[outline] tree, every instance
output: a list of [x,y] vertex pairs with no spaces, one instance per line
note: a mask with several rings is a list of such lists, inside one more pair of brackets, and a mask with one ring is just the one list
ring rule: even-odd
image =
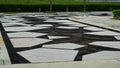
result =
[[49,0],[50,6],[50,11],[52,11],[52,0]]
[[84,12],[86,12],[86,0],[84,0]]

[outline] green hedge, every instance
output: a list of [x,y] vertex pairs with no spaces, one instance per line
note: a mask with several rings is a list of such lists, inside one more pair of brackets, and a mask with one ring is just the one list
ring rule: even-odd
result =
[[[0,12],[38,12],[40,7],[41,9],[41,11],[49,11],[49,4],[44,4],[30,5],[20,4],[22,5],[16,4],[0,4]],[[94,4],[87,4],[86,6],[86,10],[89,11],[110,11],[110,8],[115,9],[120,9],[120,4],[98,4],[92,3]],[[83,6],[85,5],[81,4],[53,4],[53,11],[66,11],[66,8],[69,8],[69,11],[83,11]]]
[[120,9],[116,9],[118,10],[113,10],[114,19],[120,19]]

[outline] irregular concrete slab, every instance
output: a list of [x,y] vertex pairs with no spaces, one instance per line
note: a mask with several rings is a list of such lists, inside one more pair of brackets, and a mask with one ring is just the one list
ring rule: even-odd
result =
[[29,25],[21,23],[2,23],[3,26],[6,27],[18,25],[25,26],[29,26]]
[[39,38],[13,38],[15,39],[10,39],[14,47],[31,47],[39,44],[39,45],[47,42],[51,41],[51,40]]
[[15,33],[7,33],[7,34],[11,39],[11,37],[15,38],[13,37],[17,38],[18,36],[18,38],[23,37],[27,37],[25,38],[29,37],[33,37],[42,36],[48,35],[44,33],[40,33],[28,32],[17,32]]
[[62,49],[75,49],[80,48],[86,46],[84,45],[80,45],[72,43],[59,43],[61,44],[56,44],[44,45],[43,47],[51,48]]
[[9,22],[15,23],[17,21],[13,21],[10,19],[2,19],[4,18],[0,19],[1,22],[4,23],[11,23]]
[[120,58],[120,51],[102,51],[100,52],[95,53],[86,55],[83,56],[83,61],[89,60],[93,60],[91,61],[96,60],[119,60]]
[[70,26],[72,27],[68,26],[70,27],[66,26],[60,26],[55,28],[62,29],[80,29],[78,27],[74,27]]
[[48,24],[42,24],[38,25],[34,25],[37,27],[52,27],[54,25]]
[[25,31],[38,29],[47,29],[49,27],[6,27],[5,30],[8,31]]
[[16,23],[20,21],[24,21],[24,19],[20,18],[14,18],[16,17],[12,18],[10,17],[12,16],[8,16],[6,17],[2,17],[4,18],[0,19],[0,21],[6,23],[11,23],[9,22],[14,23]]
[[73,61],[78,52],[79,51],[71,50],[63,50],[53,49],[49,49],[37,48],[39,49],[34,49],[20,52],[17,53],[19,54],[29,61],[32,62],[50,62],[63,61]]
[[111,31],[106,30],[106,31],[94,32],[88,32],[83,34],[97,35],[106,36],[111,36],[120,35],[120,33]]
[[75,24],[77,25],[72,25],[70,26],[79,27],[88,27],[90,25],[80,24]]
[[61,23],[59,24],[70,25],[82,25],[80,23],[74,22],[70,21],[72,22],[67,22]]
[[88,44],[99,46],[108,47],[113,48],[120,49],[120,41],[96,41]]
[[120,40],[120,36],[113,36],[118,40]]
[[56,39],[67,38],[71,38],[68,36],[48,36],[49,39]]
[[84,29],[92,31],[102,31],[106,29],[104,29],[91,26],[89,27],[84,27]]
[[54,19],[63,20],[68,19],[68,17],[54,17]]
[[43,22],[54,22],[61,23],[68,22],[72,22],[68,20],[47,20]]
[[80,27],[67,26],[60,26],[56,27],[56,30],[54,30],[58,32],[69,33],[76,33],[77,31],[77,33],[81,31]]

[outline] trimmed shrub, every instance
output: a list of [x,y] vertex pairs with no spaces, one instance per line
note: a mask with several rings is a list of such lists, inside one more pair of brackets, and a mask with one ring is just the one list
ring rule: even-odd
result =
[[116,9],[118,10],[113,10],[114,19],[120,19],[120,9]]
[[[0,4],[0,12],[38,12],[40,7],[42,12],[47,11],[51,10],[50,9],[49,6],[51,5],[48,4]],[[99,3],[93,2],[95,3],[86,3],[86,11],[110,11],[112,7],[112,9],[120,9],[120,3],[111,3],[113,4],[107,3]],[[53,4],[53,11],[60,11],[58,12],[62,11],[66,11],[66,9],[67,7],[69,11],[83,11],[84,9],[84,4],[83,3],[77,4],[73,4],[69,3],[71,4]]]

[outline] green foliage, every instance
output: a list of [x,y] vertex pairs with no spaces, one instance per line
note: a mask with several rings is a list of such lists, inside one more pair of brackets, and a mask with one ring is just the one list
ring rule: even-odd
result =
[[[44,11],[48,11],[50,10],[49,5],[50,7],[49,3],[49,0],[0,0],[0,12],[38,12],[40,7],[42,12]],[[84,4],[82,1],[84,0],[52,0],[53,2],[52,1],[53,7],[53,11],[66,11],[66,9],[67,7],[69,11],[83,11],[84,7],[83,8]],[[111,3],[107,2],[86,2],[86,11],[110,11],[110,8],[115,9],[120,9],[120,2],[115,2]]]
[[116,9],[118,10],[113,10],[114,19],[120,19],[120,9]]

